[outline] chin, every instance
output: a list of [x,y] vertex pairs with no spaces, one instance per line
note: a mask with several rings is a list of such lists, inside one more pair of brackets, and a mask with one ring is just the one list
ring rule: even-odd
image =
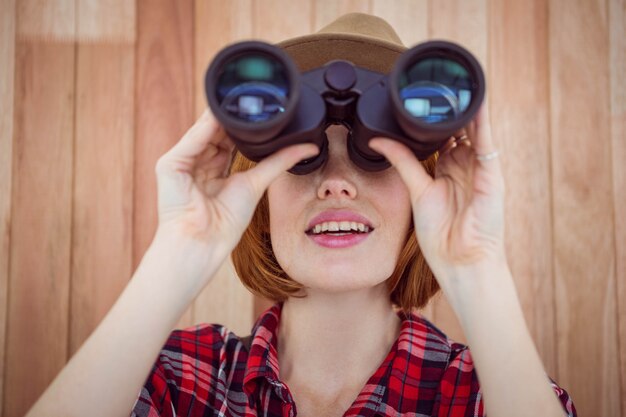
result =
[[[367,268],[368,265],[335,265],[329,268],[311,267],[308,272],[300,271],[294,271],[294,275],[290,274],[293,279],[308,288],[330,292],[342,292],[358,290],[375,287],[383,283],[391,276],[393,269],[389,271],[378,269]],[[317,271],[313,275],[311,271]]]

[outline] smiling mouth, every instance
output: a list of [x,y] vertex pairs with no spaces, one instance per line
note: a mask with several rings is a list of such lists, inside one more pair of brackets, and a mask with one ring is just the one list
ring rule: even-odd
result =
[[367,234],[373,231],[374,229],[367,225],[359,222],[343,221],[330,221],[328,222],[324,222],[317,224],[313,227],[305,232],[308,235],[314,236],[319,235],[338,236],[336,237],[359,234]]

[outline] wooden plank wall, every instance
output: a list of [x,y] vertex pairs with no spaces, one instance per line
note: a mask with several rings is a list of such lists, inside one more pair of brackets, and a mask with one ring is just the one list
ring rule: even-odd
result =
[[74,2],[51,2],[17,1],[15,13],[16,27],[15,41],[14,106],[7,109],[13,110],[14,124],[12,167],[10,230],[10,241],[8,253],[8,307],[5,347],[4,414],[16,416],[22,414],[26,406],[32,402],[68,359],[70,331],[70,308],[73,186],[76,80],[76,8]]
[[4,360],[5,356],[8,290],[9,246],[10,220],[12,175],[13,135],[13,110],[15,61],[15,0],[0,1],[0,60],[3,64],[0,73],[0,416],[2,412],[4,385],[6,373]]
[[[135,63],[135,124],[133,194],[128,196],[133,202],[133,227],[131,231],[133,272],[135,270],[152,239],[157,221],[155,164],[160,155],[169,150],[194,121],[192,68],[193,64],[193,4],[188,1],[179,2],[169,1],[137,1]],[[180,328],[192,324],[193,305],[181,319]]]
[[[612,358],[618,358],[617,321],[615,226],[611,154],[611,94],[609,57],[610,31],[607,24],[609,10],[606,2],[563,1],[557,0],[550,3],[549,37],[550,65],[552,185],[554,261],[554,276],[556,284],[557,343],[559,378],[566,384],[572,384],[579,377],[602,370],[592,383],[576,394],[583,404],[597,401],[596,413],[616,416],[619,412],[619,402],[610,400],[619,396],[619,366],[611,366]],[[577,90],[574,98],[568,92],[571,88]],[[602,146],[601,138],[606,138],[607,146]],[[586,224],[593,227],[580,227]]]
[[615,231],[616,257],[615,268],[615,278],[617,285],[618,323],[618,337],[621,389],[617,394],[621,399],[621,413],[626,415],[626,216],[624,216],[626,204],[626,164],[622,163],[626,160],[626,48],[624,40],[626,36],[626,2],[609,2],[609,55],[610,91],[611,99],[610,106],[611,140],[613,180]]
[[[150,243],[156,226],[156,185],[153,168],[159,156],[171,147],[204,109],[203,74],[212,56],[226,43],[255,37],[272,42],[317,30],[346,11],[369,12],[388,19],[408,46],[429,38],[448,38],[469,47],[483,64],[488,78],[488,92],[496,142],[501,151],[507,188],[507,253],[528,323],[548,373],[571,393],[581,416],[617,416],[626,414],[626,80],[626,0],[399,0],[392,2],[384,0],[195,0],[0,0],[0,321],[0,415],[7,417],[21,416],[91,332],[125,286]],[[202,292],[181,320],[178,327],[204,322],[221,322],[241,335],[248,333],[255,317],[269,302],[253,298],[241,285],[227,261],[214,282]],[[463,334],[446,300],[437,296],[423,312],[452,337],[463,342]]]

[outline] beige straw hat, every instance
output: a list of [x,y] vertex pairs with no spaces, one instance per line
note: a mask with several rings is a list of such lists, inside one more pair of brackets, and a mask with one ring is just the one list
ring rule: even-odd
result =
[[306,71],[319,67],[332,60],[341,59],[350,61],[357,66],[382,73],[389,73],[400,54],[407,50],[393,28],[383,18],[361,13],[351,13],[342,16],[313,34],[297,37],[280,42],[277,45],[286,51],[294,60],[300,71]]

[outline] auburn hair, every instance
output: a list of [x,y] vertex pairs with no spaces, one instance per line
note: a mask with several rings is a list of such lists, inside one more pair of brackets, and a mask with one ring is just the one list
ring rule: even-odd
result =
[[[269,207],[266,193],[260,201],[253,215],[251,222],[231,255],[235,269],[244,286],[256,295],[275,301],[284,301],[290,296],[305,297],[299,292],[305,288],[286,274],[278,263],[272,248],[269,229]],[[419,248],[412,221],[404,245],[400,254],[394,271],[387,282],[391,302],[406,312],[425,306],[430,298],[437,293],[439,287]],[[255,164],[236,151],[230,170],[232,174],[252,168]],[[435,154],[422,163],[429,175],[434,176],[437,155]]]

